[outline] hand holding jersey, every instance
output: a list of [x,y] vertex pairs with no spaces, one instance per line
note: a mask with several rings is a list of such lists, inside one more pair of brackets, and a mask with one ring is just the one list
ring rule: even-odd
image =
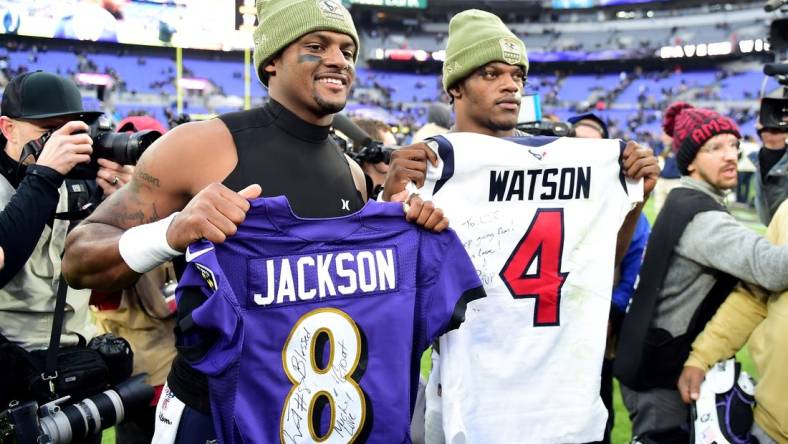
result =
[[648,197],[656,184],[660,171],[657,157],[654,154],[652,149],[642,146],[634,141],[628,141],[621,157],[622,170],[626,177],[636,180],[643,179],[643,188],[644,200]]
[[700,396],[700,389],[705,377],[706,372],[702,369],[691,366],[684,366],[683,370],[678,381],[677,386],[683,401],[688,404],[698,400]]
[[167,243],[176,250],[184,251],[188,245],[201,239],[205,239],[215,243],[219,243],[225,241],[227,237],[235,234],[238,226],[244,221],[246,214],[250,207],[249,200],[259,197],[262,192],[261,186],[254,184],[249,186],[238,192],[234,192],[222,184],[214,183],[205,188],[192,198],[184,208],[172,221],[167,230]]
[[437,166],[438,157],[436,153],[423,142],[420,142],[409,146],[399,148],[392,153],[382,195],[383,201],[403,201],[407,193],[401,195],[409,183],[414,183],[419,187],[423,186],[428,163]]

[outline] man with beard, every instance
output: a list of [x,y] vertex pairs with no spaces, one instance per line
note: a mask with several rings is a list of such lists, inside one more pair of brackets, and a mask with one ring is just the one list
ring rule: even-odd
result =
[[671,138],[681,176],[681,185],[670,193],[649,237],[638,288],[624,320],[613,373],[620,380],[624,403],[630,413],[633,435],[643,442],[688,442],[689,409],[683,402],[676,385],[694,339],[703,329],[738,281],[759,286],[773,292],[788,288],[788,245],[776,246],[737,221],[724,206],[724,195],[736,186],[740,139],[738,127],[731,119],[712,110],[695,108],[682,101],[670,106],[664,115],[663,128]]
[[[270,100],[261,108],[222,115],[216,119],[185,124],[173,129],[148,149],[139,162],[131,182],[100,206],[68,239],[62,271],[72,286],[115,290],[128,287],[143,273],[181,254],[190,243],[203,238],[217,243],[235,234],[250,207],[249,198],[285,195],[298,216],[313,218],[345,216],[361,209],[367,197],[362,170],[345,156],[328,135],[333,115],[344,107],[355,76],[354,66],[359,53],[358,35],[348,11],[334,0],[274,0],[256,3],[259,23],[254,35],[255,46],[254,59],[258,77],[269,90]],[[206,378],[186,364],[187,348],[181,347],[173,365],[158,407],[155,442],[205,442],[216,438],[211,418]],[[449,224],[438,210],[413,198],[406,217],[438,232]],[[198,304],[202,300],[179,300],[179,325]],[[206,349],[193,346],[187,353],[200,355]]]

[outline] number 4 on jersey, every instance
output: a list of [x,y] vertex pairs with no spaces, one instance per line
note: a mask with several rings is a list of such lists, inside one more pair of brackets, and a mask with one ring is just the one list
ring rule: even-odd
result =
[[[526,298],[535,298],[534,319],[534,326],[560,326],[559,317],[560,293],[568,274],[560,272],[564,236],[563,209],[538,209],[529,228],[500,272],[500,276],[515,299]],[[534,270],[530,275],[528,272],[534,261],[538,261]]]

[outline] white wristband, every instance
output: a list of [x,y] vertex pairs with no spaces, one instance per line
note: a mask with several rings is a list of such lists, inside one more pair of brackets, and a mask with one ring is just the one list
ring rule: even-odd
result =
[[124,232],[119,241],[119,250],[121,256],[131,269],[138,273],[145,273],[183,253],[172,248],[167,242],[166,235],[169,226],[178,212],[175,212],[168,217],[155,222],[136,226]]

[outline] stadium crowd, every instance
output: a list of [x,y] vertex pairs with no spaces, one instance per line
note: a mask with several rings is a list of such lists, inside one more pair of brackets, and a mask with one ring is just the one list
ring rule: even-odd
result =
[[[697,443],[704,434],[733,442],[788,443],[786,303],[788,284],[788,115],[764,116],[751,106],[729,113],[690,104],[717,100],[720,89],[681,82],[649,89],[680,72],[635,70],[615,76],[613,85],[570,103],[559,96],[564,86],[578,81],[565,73],[529,79],[528,36],[514,32],[495,14],[471,8],[449,17],[448,32],[434,40],[446,51],[441,76],[412,86],[435,93],[403,103],[384,73],[357,68],[362,44],[351,14],[337,1],[258,0],[253,65],[267,96],[261,105],[195,122],[169,112],[166,124],[143,109],[107,120],[102,112],[86,110],[74,77],[79,71],[108,74],[121,92],[133,92],[118,71],[97,65],[87,49],[77,53],[75,71],[44,72],[35,69],[48,47],[6,42],[7,50],[28,52],[28,64],[13,66],[0,59],[3,94],[0,106],[0,207],[0,406],[8,407],[0,433],[33,436],[69,427],[68,442],[101,442],[101,429],[115,425],[116,443],[287,442],[612,442],[614,377],[618,379],[632,425],[632,443]],[[55,426],[37,424],[22,431],[20,400],[44,404],[67,395],[77,402],[123,384],[139,373],[145,376],[107,401],[89,401]],[[565,138],[542,137],[519,125],[522,95],[531,88],[541,93],[543,104],[561,109],[570,130]],[[736,365],[722,366],[747,344],[758,373],[758,384],[749,389]],[[740,222],[729,210],[731,190],[743,207],[753,206],[766,230],[765,236]],[[627,117],[607,113],[636,81],[636,108]],[[166,97],[176,73],[164,68],[147,85]],[[387,118],[377,119],[350,105],[383,107]],[[419,361],[431,345],[429,374],[420,375]],[[226,95],[221,83],[193,100]],[[757,138],[743,135],[742,126],[758,119]],[[722,69],[713,75],[716,86],[736,77]],[[351,127],[340,123],[339,113],[352,115]],[[387,29],[370,37],[387,40]],[[643,208],[655,209],[651,224]]]

